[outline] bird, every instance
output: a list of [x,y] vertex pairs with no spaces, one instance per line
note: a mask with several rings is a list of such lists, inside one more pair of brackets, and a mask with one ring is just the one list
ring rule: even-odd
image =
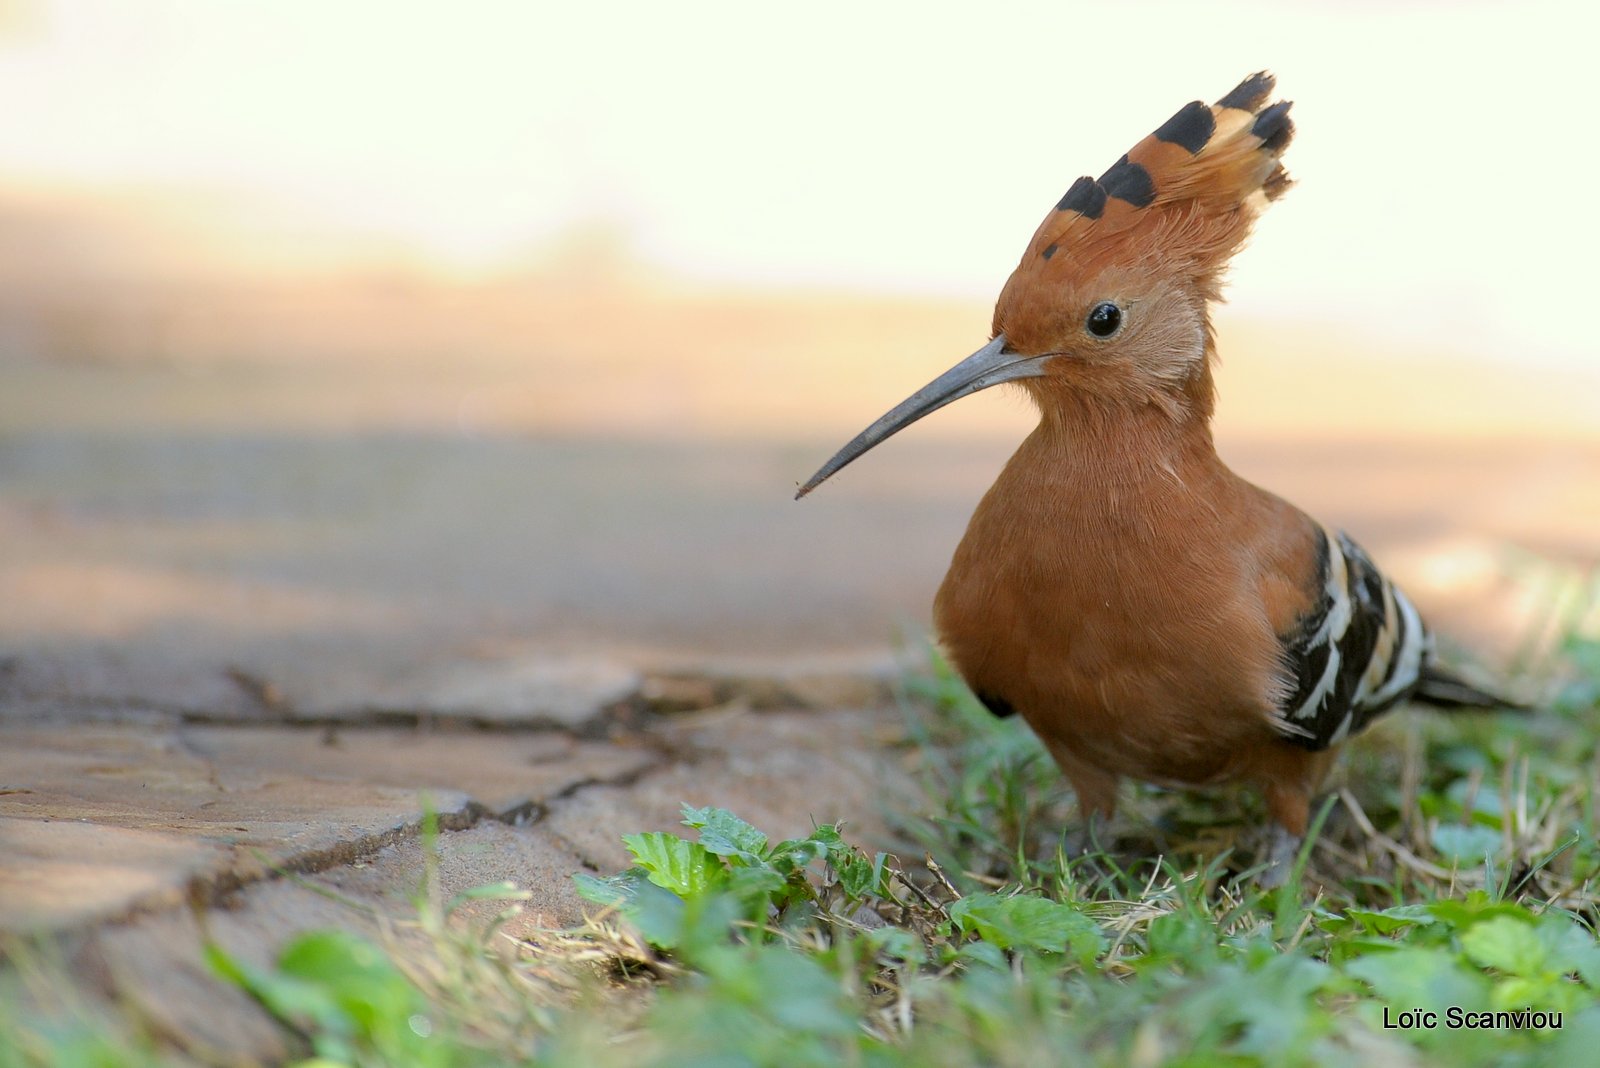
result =
[[1264,70],[1249,76],[1213,104],[1189,102],[1096,178],[1079,177],[1041,223],[996,300],[990,341],[871,424],[799,487],[798,499],[891,435],[957,399],[1007,382],[1025,390],[1040,419],[977,505],[934,601],[934,625],[945,654],[978,699],[997,717],[1022,716],[1073,787],[1082,821],[1079,848],[1086,848],[1114,815],[1123,778],[1183,789],[1244,784],[1262,792],[1270,820],[1261,883],[1280,885],[1307,832],[1310,810],[1339,747],[1383,713],[1409,699],[1449,709],[1515,707],[1444,668],[1417,608],[1353,539],[1234,473],[1217,454],[1211,430],[1217,345],[1210,315],[1229,263],[1266,207],[1292,186],[1281,159],[1295,134],[1290,101],[1273,101],[1275,77]]

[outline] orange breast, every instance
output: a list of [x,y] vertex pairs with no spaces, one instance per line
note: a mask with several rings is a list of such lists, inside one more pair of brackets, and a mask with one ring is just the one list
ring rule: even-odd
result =
[[1298,559],[1309,522],[1296,509],[1232,476],[1204,440],[1166,452],[1125,443],[1117,458],[1085,454],[1084,441],[1062,441],[1043,424],[1019,450],[977,509],[936,599],[935,620],[947,653],[977,694],[1012,705],[1042,737],[1102,771],[1158,782],[1198,786],[1247,776],[1263,748],[1280,745],[1271,721],[1282,686],[1276,630],[1299,609],[1294,572],[1311,564]]

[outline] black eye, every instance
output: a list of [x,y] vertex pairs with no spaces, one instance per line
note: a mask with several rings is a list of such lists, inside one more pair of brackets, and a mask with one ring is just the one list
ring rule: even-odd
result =
[[1116,333],[1122,322],[1122,313],[1119,307],[1111,302],[1102,302],[1095,305],[1086,319],[1086,329],[1095,337],[1106,338]]

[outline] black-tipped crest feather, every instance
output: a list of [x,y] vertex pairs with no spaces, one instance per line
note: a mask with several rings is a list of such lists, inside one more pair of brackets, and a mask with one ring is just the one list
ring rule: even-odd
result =
[[1249,76],[1222,98],[1217,101],[1217,106],[1250,111],[1254,111],[1273,89],[1275,84],[1275,77],[1266,71],[1260,71]]

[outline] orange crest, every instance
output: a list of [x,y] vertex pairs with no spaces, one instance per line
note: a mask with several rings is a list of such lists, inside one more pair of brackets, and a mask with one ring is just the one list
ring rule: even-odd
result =
[[1287,101],[1265,105],[1275,83],[1272,75],[1262,71],[1248,78],[1213,105],[1192,101],[1149,135],[1097,179],[1079,178],[1037,230],[1007,288],[1053,286],[1062,281],[1094,276],[1107,267],[1135,267],[1147,263],[1166,274],[1189,273],[1211,290],[1222,267],[1243,242],[1259,212],[1291,184],[1279,158],[1294,134]]

